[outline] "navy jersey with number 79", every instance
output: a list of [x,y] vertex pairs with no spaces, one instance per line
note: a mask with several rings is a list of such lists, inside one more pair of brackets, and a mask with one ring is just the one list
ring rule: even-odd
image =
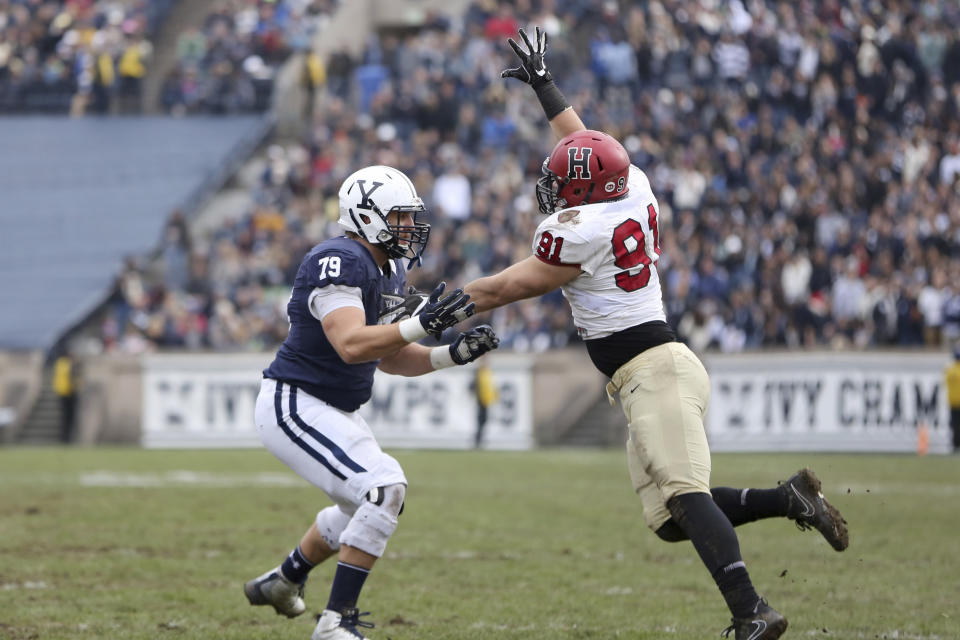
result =
[[360,289],[367,325],[376,324],[383,305],[383,294],[402,295],[405,288],[405,274],[398,259],[389,261],[382,272],[367,248],[357,241],[346,237],[338,237],[321,242],[310,250],[299,267],[287,309],[290,325],[289,333],[273,361],[263,372],[264,376],[297,386],[312,395],[343,411],[355,411],[370,398],[377,361],[347,365],[340,357],[324,334],[322,323],[312,315],[308,305],[314,289],[337,285]]

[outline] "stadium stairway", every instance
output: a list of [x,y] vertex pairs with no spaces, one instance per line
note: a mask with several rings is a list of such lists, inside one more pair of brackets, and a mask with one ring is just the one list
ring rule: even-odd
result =
[[582,416],[557,440],[556,445],[564,447],[617,447],[622,446],[626,438],[626,432],[624,426],[625,419],[622,411],[619,406],[615,407],[610,406],[606,397],[605,392],[601,392],[598,398]]
[[181,33],[189,27],[201,28],[206,17],[215,5],[214,0],[178,0],[170,10],[154,39],[153,58],[148,68],[143,87],[142,104],[144,114],[158,114],[163,112],[159,97],[165,78],[177,63],[177,42]]
[[34,406],[16,439],[17,444],[26,445],[46,445],[60,443],[60,408],[59,399],[52,389],[52,371],[48,368],[44,373],[44,377],[40,394]]

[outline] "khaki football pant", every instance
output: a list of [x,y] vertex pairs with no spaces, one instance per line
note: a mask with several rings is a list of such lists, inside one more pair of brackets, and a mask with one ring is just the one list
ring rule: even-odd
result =
[[641,500],[646,523],[654,532],[672,517],[665,504],[674,496],[695,492],[710,493],[711,460],[704,424],[704,418],[709,398],[709,377],[701,362],[687,346],[678,342],[671,342],[646,350],[619,368],[607,386],[608,399],[614,404],[613,395],[618,389],[622,408],[628,420],[627,459],[632,483]]

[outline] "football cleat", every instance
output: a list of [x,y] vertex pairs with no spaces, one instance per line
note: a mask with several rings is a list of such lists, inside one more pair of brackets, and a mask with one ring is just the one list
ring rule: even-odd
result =
[[721,634],[725,637],[729,637],[730,633],[734,632],[734,640],[774,640],[778,638],[787,630],[788,622],[785,618],[761,599],[758,603],[753,614],[744,618],[732,618],[732,624]]
[[304,613],[306,606],[303,599],[304,583],[298,584],[289,580],[282,575],[279,566],[259,577],[249,581],[244,586],[244,592],[251,605],[271,605],[277,613],[292,618]]
[[358,630],[358,627],[373,628],[375,624],[359,620],[359,616],[368,615],[369,611],[361,613],[355,608],[348,608],[341,612],[325,609],[317,619],[317,623],[310,640],[354,640],[367,638]]
[[832,547],[839,552],[845,550],[850,542],[846,522],[838,510],[825,499],[821,491],[821,483],[812,470],[804,467],[782,484],[788,495],[790,504],[788,517],[796,521],[798,529],[805,530],[813,528],[819,531]]

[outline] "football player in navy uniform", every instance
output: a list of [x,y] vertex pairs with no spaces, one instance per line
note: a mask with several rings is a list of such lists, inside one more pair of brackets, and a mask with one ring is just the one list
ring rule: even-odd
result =
[[546,214],[533,239],[531,256],[490,277],[481,278],[465,285],[479,312],[562,288],[593,364],[610,379],[606,390],[612,404],[617,392],[628,424],[626,446],[630,478],[641,501],[646,524],[667,542],[690,540],[719,588],[731,612],[735,640],[776,640],[787,630],[787,620],[757,595],[742,558],[734,526],[763,518],[782,517],[793,519],[800,528],[816,528],[838,552],[849,546],[848,531],[841,514],[822,496],[820,480],[808,469],[803,469],[773,489],[710,488],[711,457],[703,422],[709,398],[709,376],[697,356],[678,340],[666,321],[657,267],[661,251],[658,201],[644,172],[632,164],[624,147],[610,135],[587,129],[559,90],[543,62],[548,38],[538,27],[533,43],[521,29],[524,46],[508,40],[521,64],[501,74],[532,86],[559,141],[543,165],[536,191],[541,211]]
[[289,334],[265,372],[255,411],[255,422],[265,447],[303,478],[324,491],[335,504],[321,510],[298,544],[281,565],[244,584],[244,593],[252,605],[271,605],[277,612],[292,618],[304,612],[303,585],[311,568],[336,553],[339,559],[327,605],[318,620],[311,640],[353,640],[364,637],[358,628],[373,626],[358,619],[357,601],[365,579],[396,528],[403,506],[407,480],[397,460],[382,451],[367,424],[357,411],[371,396],[375,369],[404,376],[418,376],[447,366],[468,364],[498,346],[498,338],[487,325],[459,334],[450,345],[431,348],[416,343],[430,334],[438,338],[443,331],[473,314],[475,308],[461,289],[444,296],[442,283],[429,295],[405,294],[404,258],[410,268],[418,262],[428,240],[429,225],[417,220],[425,208],[408,176],[389,166],[370,166],[347,177],[339,192],[340,224],[347,234],[319,243],[302,259],[288,305]]

